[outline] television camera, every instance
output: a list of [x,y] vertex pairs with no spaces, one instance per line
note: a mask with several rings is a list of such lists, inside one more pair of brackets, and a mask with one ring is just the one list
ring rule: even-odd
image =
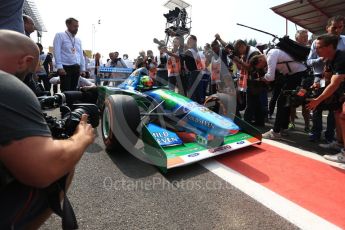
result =
[[51,109],[60,108],[60,115],[61,119],[51,116],[46,113],[43,113],[45,119],[52,133],[52,136],[56,139],[66,139],[70,137],[74,132],[80,121],[83,113],[88,115],[88,121],[94,128],[98,126],[99,122],[100,113],[97,105],[90,103],[75,103],[85,101],[85,92],[77,91],[66,91],[63,93],[59,93],[52,96],[46,96],[38,97],[40,103],[43,110]]
[[192,18],[188,17],[187,9],[190,5],[187,3],[181,0],[169,0],[168,2],[163,5],[168,8],[169,12],[163,15],[166,19],[166,27],[165,32],[167,36],[166,42],[168,41],[168,37],[171,36],[182,36],[189,35],[191,27],[191,19]]

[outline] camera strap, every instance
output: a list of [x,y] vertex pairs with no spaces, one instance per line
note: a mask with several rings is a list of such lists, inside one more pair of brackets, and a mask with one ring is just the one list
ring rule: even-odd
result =
[[[67,174],[56,182],[47,188],[48,196],[48,201],[50,206],[54,213],[61,217],[62,219],[62,227],[64,230],[77,229],[78,229],[78,226],[75,214],[72,206],[70,203],[66,193],[66,179],[67,181],[68,174]],[[60,198],[60,194],[61,190],[64,193],[63,204],[61,209]]]

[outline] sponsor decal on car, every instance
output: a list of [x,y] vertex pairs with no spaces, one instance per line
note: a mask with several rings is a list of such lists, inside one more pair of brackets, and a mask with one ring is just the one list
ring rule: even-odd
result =
[[220,151],[229,150],[231,149],[231,146],[229,145],[224,145],[226,146],[222,146],[215,148],[207,150],[211,153],[220,152]]
[[151,123],[152,124],[148,124],[148,129],[153,137],[158,143],[161,146],[166,146],[181,145],[182,143],[182,142],[178,136],[174,133],[156,125]]
[[195,157],[200,155],[201,154],[197,152],[195,153],[193,153],[186,156],[190,157]]
[[239,145],[244,144],[246,142],[244,141],[240,141],[235,144]]
[[214,128],[214,124],[211,123],[211,122],[198,117],[190,114],[188,114],[187,117],[188,120],[197,124],[198,125],[200,125],[206,127],[210,129]]

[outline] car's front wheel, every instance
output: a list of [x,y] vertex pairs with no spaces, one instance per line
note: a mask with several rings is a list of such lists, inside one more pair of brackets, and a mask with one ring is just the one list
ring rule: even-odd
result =
[[140,123],[140,114],[138,106],[135,100],[131,96],[125,95],[111,95],[105,99],[104,107],[102,114],[102,120],[101,124],[103,140],[107,150],[113,150],[121,146],[128,150],[134,146],[138,139],[138,133],[137,128]]

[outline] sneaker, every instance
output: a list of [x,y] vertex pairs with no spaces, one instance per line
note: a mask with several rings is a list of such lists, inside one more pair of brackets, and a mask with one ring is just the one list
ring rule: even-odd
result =
[[288,130],[292,130],[295,129],[295,124],[293,123],[289,123],[288,128]]
[[267,132],[262,135],[262,138],[274,140],[279,139],[281,138],[281,134],[279,133],[274,132],[272,129],[271,130]]
[[343,144],[340,143],[336,141],[332,141],[332,142],[324,144],[320,144],[318,145],[322,148],[335,150],[339,151],[343,148]]
[[340,163],[345,163],[345,160],[344,151],[342,148],[341,152],[335,155],[324,155],[324,158],[327,160]]

